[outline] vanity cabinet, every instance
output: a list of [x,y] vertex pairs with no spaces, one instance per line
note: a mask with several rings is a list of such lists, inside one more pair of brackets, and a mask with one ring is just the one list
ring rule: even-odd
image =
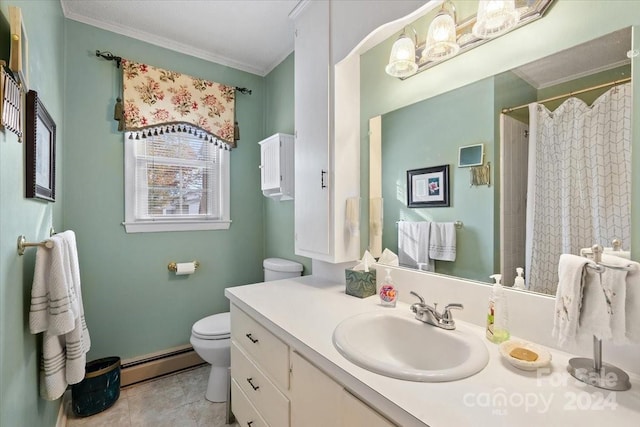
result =
[[280,339],[232,303],[231,308],[231,398],[232,410],[240,426],[263,427],[395,427],[392,423],[350,393],[331,377],[318,368],[292,347]]
[[266,197],[270,197],[276,200],[292,200],[294,197],[294,139],[293,135],[278,133],[259,142],[260,147],[261,159],[260,169],[261,171],[261,190]]
[[232,410],[241,425],[255,427],[259,425],[272,426],[289,426],[290,405],[289,394],[289,346],[275,336],[265,328],[234,305],[231,305],[231,376]]

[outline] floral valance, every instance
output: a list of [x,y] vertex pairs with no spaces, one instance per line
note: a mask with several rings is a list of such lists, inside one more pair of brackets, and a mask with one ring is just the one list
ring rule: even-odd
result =
[[124,123],[123,130],[137,133],[137,137],[166,132],[190,132],[230,148],[235,148],[238,137],[234,126],[235,108],[235,87],[221,84],[183,74],[128,60],[122,58],[124,106],[122,115]]

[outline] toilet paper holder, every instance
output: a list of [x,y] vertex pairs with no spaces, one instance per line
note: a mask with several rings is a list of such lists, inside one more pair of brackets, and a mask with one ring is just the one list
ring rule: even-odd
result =
[[[169,271],[176,272],[177,270],[177,265],[178,263],[174,261],[172,261],[167,266]],[[197,270],[200,264],[197,260],[192,261],[194,265],[194,269]]]

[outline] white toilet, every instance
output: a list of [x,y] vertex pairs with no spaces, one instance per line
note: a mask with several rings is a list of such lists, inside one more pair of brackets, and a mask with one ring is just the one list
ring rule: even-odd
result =
[[[229,384],[230,348],[230,314],[226,312],[206,317],[196,322],[193,326],[190,341],[195,351],[201,358],[211,365],[211,371],[205,396],[207,400],[214,402],[226,402]],[[300,276],[303,268],[300,263],[278,258],[268,258],[263,261],[264,273],[264,281],[270,281]]]

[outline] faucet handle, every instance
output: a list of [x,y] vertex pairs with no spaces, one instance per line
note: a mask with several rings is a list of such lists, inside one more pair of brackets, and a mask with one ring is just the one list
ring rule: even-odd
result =
[[420,295],[413,291],[410,291],[410,295],[411,294],[417,297],[420,301],[420,302],[412,304],[410,308],[413,313],[417,313],[419,308],[421,308],[425,306],[425,302],[423,298]]
[[446,321],[453,321],[450,310],[453,309],[458,309],[462,310],[464,308],[463,304],[457,303],[450,303],[445,306],[442,316],[442,319]]

